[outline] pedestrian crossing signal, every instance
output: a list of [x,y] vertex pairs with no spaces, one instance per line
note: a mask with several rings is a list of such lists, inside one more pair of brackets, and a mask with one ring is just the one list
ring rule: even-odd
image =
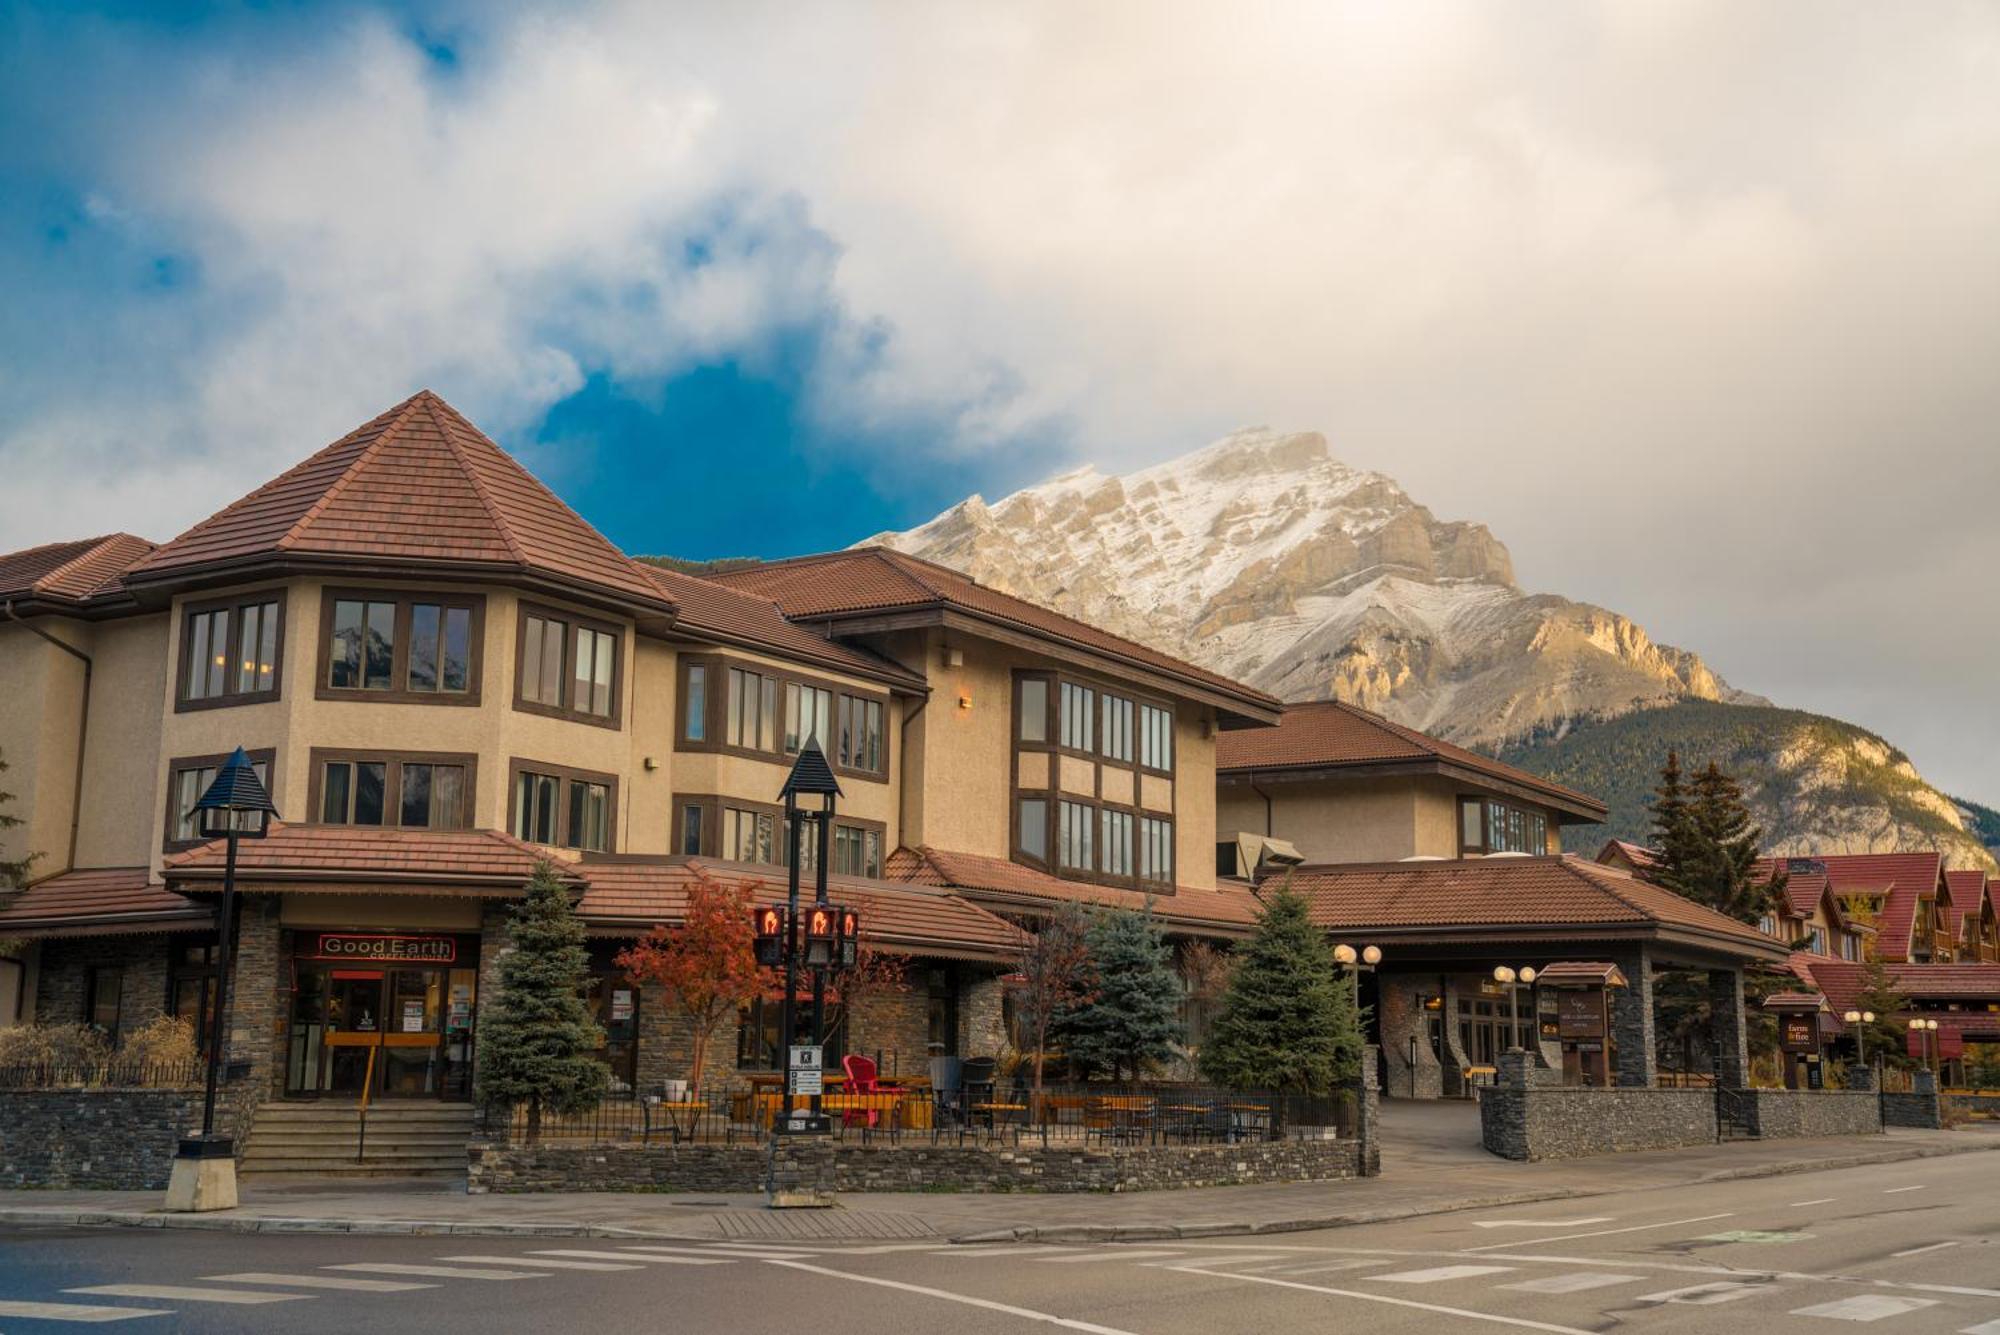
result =
[[858,913],[848,908],[841,908],[838,912],[837,942],[839,963],[844,967],[851,967],[856,964],[858,953],[859,923]]
[[761,967],[776,967],[783,964],[786,911],[776,906],[764,906],[753,911],[756,934],[756,960]]
[[807,961],[809,965],[820,967],[832,964],[836,960],[837,918],[835,911],[827,906],[816,906],[808,913],[806,936]]

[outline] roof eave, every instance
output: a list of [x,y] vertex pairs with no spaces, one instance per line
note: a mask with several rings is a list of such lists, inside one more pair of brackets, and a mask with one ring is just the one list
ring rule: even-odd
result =
[[1584,799],[1579,795],[1501,778],[1440,757],[1419,755],[1382,760],[1317,761],[1272,765],[1235,765],[1217,768],[1218,783],[1239,780],[1249,784],[1265,778],[1302,782],[1336,778],[1433,774],[1473,784],[1550,807],[1558,813],[1560,825],[1601,823],[1608,818],[1608,807]]

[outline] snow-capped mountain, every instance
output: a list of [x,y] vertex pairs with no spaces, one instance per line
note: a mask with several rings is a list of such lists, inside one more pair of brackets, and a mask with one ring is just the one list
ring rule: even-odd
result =
[[1333,457],[1323,435],[1251,429],[1169,462],[1116,478],[1086,467],[988,504],[975,495],[916,529],[869,538],[963,570],[994,587],[1028,597],[1295,700],[1338,696],[1461,743],[1486,746],[1559,732],[1573,719],[1606,717],[1684,699],[1743,700],[1692,653],[1654,643],[1637,623],[1606,609],[1519,589],[1505,546],[1481,524],[1440,521],[1385,475],[1350,468]]

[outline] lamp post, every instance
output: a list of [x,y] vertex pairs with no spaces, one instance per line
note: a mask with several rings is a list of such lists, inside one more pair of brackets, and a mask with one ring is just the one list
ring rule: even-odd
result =
[[1937,1020],[1919,1017],[1910,1021],[1909,1027],[1920,1033],[1920,1054],[1926,1068],[1935,1074],[1935,1059],[1936,1043],[1935,1034],[1939,1026]]
[[1863,1024],[1872,1024],[1876,1018],[1874,1011],[1850,1010],[1844,1014],[1845,1021],[1855,1026],[1855,1035],[1857,1047],[1857,1061],[1864,1070],[1867,1066],[1865,1047],[1865,1032],[1862,1028]]
[[1519,984],[1533,984],[1538,972],[1531,966],[1524,966],[1518,969],[1502,965],[1493,969],[1493,976],[1496,981],[1508,986],[1510,1001],[1510,1034],[1509,1051],[1524,1051],[1520,1043],[1518,1007]]
[[210,1017],[202,1128],[200,1136],[181,1139],[173,1164],[166,1204],[168,1210],[195,1212],[232,1208],[237,1204],[233,1139],[215,1132],[214,1118],[225,1032],[225,1013],[231,990],[232,940],[236,898],[235,877],[239,839],[263,837],[278,813],[245,750],[239,746],[195,805],[202,836],[224,838],[226,845],[222,900],[217,923],[216,986]]
[[1372,970],[1379,964],[1383,956],[1379,947],[1370,944],[1358,949],[1342,942],[1334,947],[1333,954],[1335,960],[1349,975],[1352,991],[1352,997],[1358,1016],[1359,1008],[1359,974],[1363,969]]
[[[781,1201],[774,1178],[779,1130],[795,1134],[824,1132],[828,1127],[822,1111],[817,1068],[794,1067],[796,1031],[796,984],[801,952],[814,980],[809,1047],[819,1051],[823,1036],[826,972],[838,964],[837,916],[829,902],[828,877],[835,806],[841,790],[817,738],[809,737],[804,743],[781,791],[787,825],[788,907],[783,946],[784,986],[780,1023],[785,1077],[782,1116],[773,1116],[766,1198],[769,1204],[822,1204],[814,1193]],[[808,819],[815,823],[814,909],[809,918],[801,918],[800,904],[803,825]],[[800,1084],[810,1084],[809,1109],[803,1116],[792,1111],[791,1098]],[[821,799],[819,811],[806,811],[800,807],[799,797],[815,795]],[[809,1068],[814,1078],[807,1082],[799,1076]]]

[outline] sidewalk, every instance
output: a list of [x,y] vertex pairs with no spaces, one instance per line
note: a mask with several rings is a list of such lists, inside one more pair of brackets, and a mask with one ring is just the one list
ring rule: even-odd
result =
[[1197,1189],[1113,1195],[961,1194],[847,1194],[835,1210],[766,1211],[760,1197],[602,1193],[468,1196],[461,1184],[389,1183],[360,1187],[347,1182],[247,1188],[237,1210],[209,1215],[170,1215],[159,1210],[163,1192],[0,1191],[0,1224],[166,1227],[240,1231],[639,1237],[687,1239],[767,1238],[870,1240],[1134,1240],[1297,1231],[1504,1205],[2000,1149],[2000,1125],[1953,1131],[1894,1131],[1879,1137],[1737,1143],[1532,1164],[1502,1161],[1465,1142],[1452,1124],[1417,1114],[1385,1138],[1382,1176],[1366,1180]]

